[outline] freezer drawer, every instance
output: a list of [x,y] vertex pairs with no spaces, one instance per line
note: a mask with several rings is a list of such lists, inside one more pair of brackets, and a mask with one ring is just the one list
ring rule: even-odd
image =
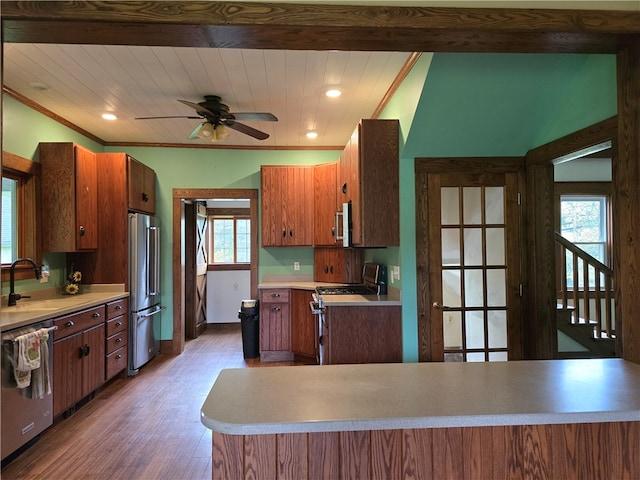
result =
[[160,314],[164,308],[158,305],[141,312],[132,312],[130,322],[129,355],[129,367],[128,372],[129,376],[137,374],[140,367],[147,363],[159,353],[160,339],[159,334]]

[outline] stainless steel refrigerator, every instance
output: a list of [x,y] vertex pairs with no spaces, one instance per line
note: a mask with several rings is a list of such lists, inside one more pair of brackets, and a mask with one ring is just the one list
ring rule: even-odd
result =
[[129,286],[130,296],[129,347],[129,363],[128,372],[129,376],[136,375],[141,367],[153,358],[159,353],[160,337],[160,312],[164,309],[160,304],[160,231],[155,218],[149,215],[137,213],[129,213]]

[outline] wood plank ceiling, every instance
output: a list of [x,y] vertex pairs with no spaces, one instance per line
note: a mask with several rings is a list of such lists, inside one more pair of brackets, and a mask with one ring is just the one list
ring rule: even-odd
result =
[[[176,100],[182,99],[197,103],[206,95],[219,95],[232,112],[272,112],[279,122],[242,122],[270,134],[268,140],[260,141],[233,130],[220,145],[317,148],[345,145],[359,119],[371,117],[409,57],[409,53],[267,50],[170,47],[38,44],[4,44],[4,86],[89,132],[107,143],[189,144],[194,145],[210,143],[198,138],[188,140],[189,135],[201,122],[196,119],[179,118],[135,121],[135,117],[195,115],[195,111]],[[330,88],[340,88],[344,94],[338,98],[329,98],[323,93]],[[118,121],[106,121],[100,117],[105,111],[117,114]],[[310,141],[305,135],[309,131],[317,131],[318,137]]]

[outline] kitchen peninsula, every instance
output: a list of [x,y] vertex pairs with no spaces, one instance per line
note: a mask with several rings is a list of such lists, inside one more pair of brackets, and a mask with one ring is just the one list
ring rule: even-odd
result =
[[213,478],[301,478],[637,478],[640,471],[640,365],[618,359],[593,359],[478,363],[439,363],[308,366],[222,370],[201,410],[202,423],[213,431]]

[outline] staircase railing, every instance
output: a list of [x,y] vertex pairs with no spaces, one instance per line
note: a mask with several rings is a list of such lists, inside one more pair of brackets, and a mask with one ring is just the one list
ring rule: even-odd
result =
[[[599,338],[611,338],[615,336],[615,319],[613,277],[613,270],[566,239],[556,232],[556,242],[560,254],[558,259],[561,270],[559,286],[559,298],[563,308],[572,308],[574,312],[572,319],[572,323],[594,324],[594,337]],[[567,257],[571,258],[572,275],[568,276],[567,267]],[[573,285],[568,286],[570,278]]]

